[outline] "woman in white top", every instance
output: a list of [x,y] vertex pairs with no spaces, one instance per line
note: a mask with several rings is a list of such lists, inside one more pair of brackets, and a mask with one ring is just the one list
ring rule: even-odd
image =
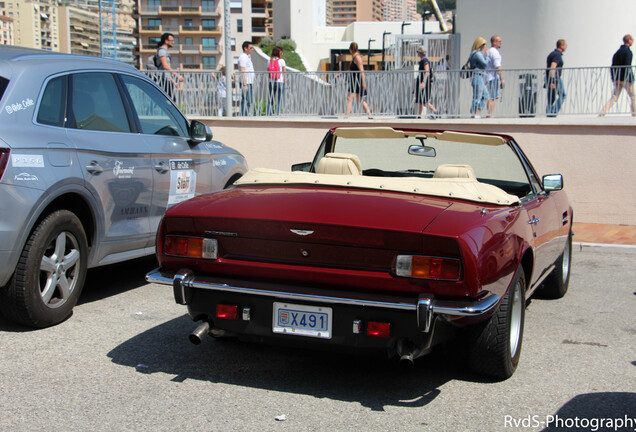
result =
[[275,46],[272,51],[272,55],[268,64],[269,77],[269,94],[267,108],[267,114],[268,116],[272,115],[272,107],[274,104],[277,117],[280,114],[281,102],[284,90],[286,66],[286,62],[282,57],[282,48]]

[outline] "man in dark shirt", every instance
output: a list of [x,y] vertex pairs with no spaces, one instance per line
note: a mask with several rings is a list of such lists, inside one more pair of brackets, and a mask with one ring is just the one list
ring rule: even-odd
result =
[[617,101],[624,87],[630,99],[632,116],[636,116],[636,99],[634,96],[632,83],[634,78],[631,66],[632,62],[632,52],[630,48],[633,43],[633,38],[629,33],[623,37],[623,44],[615,53],[612,60],[611,76],[614,86],[612,96],[601,111],[600,116],[604,116]]
[[561,76],[561,69],[563,66],[563,53],[567,48],[567,42],[563,39],[559,39],[556,45],[556,49],[549,54],[547,58],[546,85],[548,94],[547,95],[547,102],[546,113],[548,117],[555,117],[560,110],[566,97]]

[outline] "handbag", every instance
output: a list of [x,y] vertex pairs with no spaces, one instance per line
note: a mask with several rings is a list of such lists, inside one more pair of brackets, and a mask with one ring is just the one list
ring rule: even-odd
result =
[[472,68],[470,67],[470,63],[473,53],[471,53],[466,63],[461,67],[460,76],[463,79],[470,78],[472,75]]

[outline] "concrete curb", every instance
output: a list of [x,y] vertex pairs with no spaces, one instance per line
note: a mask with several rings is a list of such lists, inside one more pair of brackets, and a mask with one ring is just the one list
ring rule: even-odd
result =
[[601,243],[573,242],[573,246],[575,251],[589,251],[596,252],[613,253],[632,254],[636,254],[636,245],[609,244]]

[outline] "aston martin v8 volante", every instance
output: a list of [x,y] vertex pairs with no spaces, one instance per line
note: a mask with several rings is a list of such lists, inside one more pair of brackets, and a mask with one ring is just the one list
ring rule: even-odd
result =
[[536,292],[551,298],[563,297],[568,287],[571,254],[572,214],[560,173],[539,177],[527,158],[511,136],[447,131],[372,127],[364,128],[334,128],[327,133],[313,161],[293,166],[291,171],[252,169],[229,189],[196,197],[169,208],[158,230],[157,251],[160,268],[146,275],[149,281],[173,285],[176,302],[187,306],[191,319],[202,322],[189,337],[196,343],[209,332],[214,336],[234,335],[246,340],[318,348],[385,352],[407,363],[428,352],[440,342],[450,338],[460,341],[473,372],[505,379],[514,373],[520,358],[527,299]]

